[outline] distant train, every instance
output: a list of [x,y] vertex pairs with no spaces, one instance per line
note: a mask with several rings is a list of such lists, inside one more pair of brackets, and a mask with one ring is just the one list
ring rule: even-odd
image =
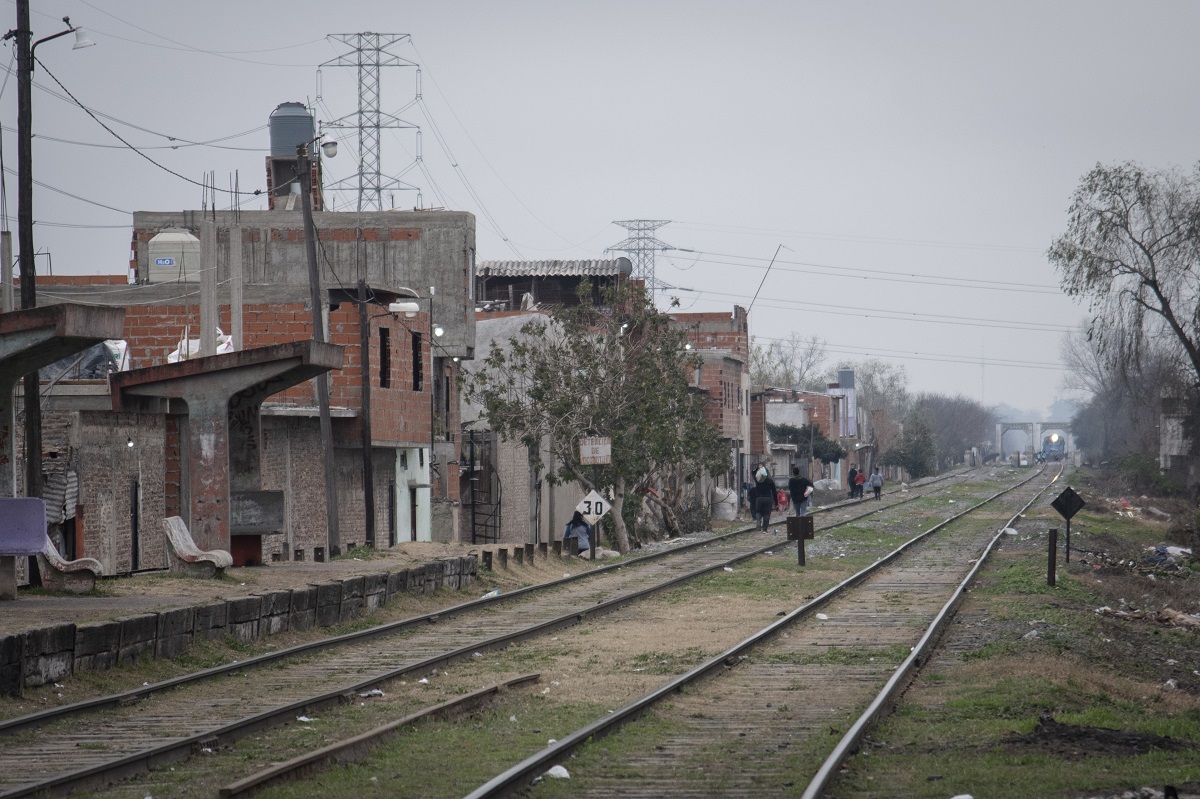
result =
[[1039,454],[1039,458],[1044,461],[1062,461],[1065,457],[1065,452],[1066,442],[1064,437],[1057,433],[1051,433],[1044,437],[1042,449]]

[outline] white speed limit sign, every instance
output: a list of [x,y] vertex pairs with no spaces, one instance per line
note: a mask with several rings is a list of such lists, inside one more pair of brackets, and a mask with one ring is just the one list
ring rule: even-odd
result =
[[593,490],[577,505],[576,509],[584,518],[589,524],[593,525],[609,511],[610,507],[608,500],[601,495],[597,491]]

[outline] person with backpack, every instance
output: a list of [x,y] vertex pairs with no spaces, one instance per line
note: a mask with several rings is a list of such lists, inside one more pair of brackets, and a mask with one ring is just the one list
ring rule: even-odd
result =
[[790,494],[796,516],[802,517],[806,516],[811,497],[815,490],[813,483],[801,475],[799,467],[792,467],[792,476],[788,482]]
[[590,550],[591,542],[592,526],[587,523],[579,511],[575,511],[573,517],[564,530],[563,539],[564,548],[570,538],[578,539],[578,553],[582,556],[585,551]]
[[754,489],[755,505],[760,523],[761,530],[766,531],[769,526],[771,512],[776,502],[776,486],[765,466],[760,466],[755,473],[756,484]]
[[881,499],[881,493],[884,481],[878,467],[876,467],[869,479],[869,485],[873,488],[874,498],[877,501]]

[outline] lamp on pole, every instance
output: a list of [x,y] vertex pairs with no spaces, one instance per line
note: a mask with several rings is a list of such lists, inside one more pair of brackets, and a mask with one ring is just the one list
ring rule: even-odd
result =
[[[433,298],[436,292],[436,287],[430,287],[428,299],[429,303],[428,324],[430,365],[428,381],[430,416],[430,443],[427,466],[429,471],[430,511],[430,534],[432,538],[433,459],[436,433],[434,424],[436,413],[436,389],[441,380],[434,368],[434,353],[435,339],[444,335],[445,330],[442,326],[433,324]],[[394,302],[389,305],[389,311],[394,314],[403,313],[408,317],[414,317],[419,311],[420,305],[415,302]],[[405,289],[411,292],[416,295],[411,289]],[[413,535],[416,541],[416,530]]]
[[[34,67],[34,52],[39,44],[64,36],[69,33],[76,33],[75,50],[95,44],[87,38],[82,29],[71,26],[68,16],[62,18],[68,29],[32,42],[29,0],[17,0],[17,27],[4,35],[3,40],[14,39],[17,52],[18,102],[18,232],[20,287],[20,304],[22,309],[36,307],[37,292],[36,285],[35,250],[33,239],[32,114],[32,75]],[[42,492],[41,421],[39,375],[36,370],[24,376],[24,390],[26,473],[26,496],[40,496]]]
[[[297,146],[297,169],[301,192],[301,204],[304,226],[307,263],[308,267],[313,330],[313,338],[320,342],[327,342],[324,319],[324,312],[327,302],[323,301],[316,251],[316,233],[312,215],[311,180],[312,162],[308,147],[320,140],[320,136]],[[332,429],[329,402],[329,385],[327,372],[323,372],[315,378],[319,411],[325,478],[328,558],[339,554],[340,546]],[[335,157],[338,143],[330,141],[322,144],[321,149],[326,157]]]

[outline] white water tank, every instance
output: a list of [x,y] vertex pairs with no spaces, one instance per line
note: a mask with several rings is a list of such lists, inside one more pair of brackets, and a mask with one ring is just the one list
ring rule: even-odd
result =
[[198,282],[201,265],[201,249],[199,239],[187,230],[182,228],[168,228],[161,231],[150,240],[148,247],[149,282],[154,283],[179,282]]

